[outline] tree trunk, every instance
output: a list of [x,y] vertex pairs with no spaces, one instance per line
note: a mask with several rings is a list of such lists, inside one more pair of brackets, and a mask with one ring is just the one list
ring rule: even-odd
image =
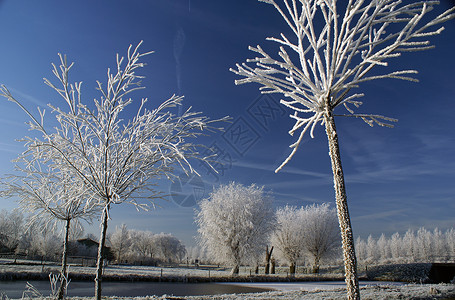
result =
[[71,219],[67,219],[69,220],[66,220],[65,232],[65,236],[64,240],[62,258],[62,266],[61,273],[60,284],[58,292],[58,299],[63,299],[64,294],[66,289],[67,281],[67,259],[68,245],[70,226]]
[[97,261],[97,265],[95,281],[95,299],[97,300],[101,300],[101,292],[102,290],[101,285],[103,268],[104,254],[105,241],[107,232],[108,220],[108,214],[110,205],[108,204],[103,210],[102,217],[102,221],[100,238],[99,243]]
[[338,141],[334,118],[330,107],[326,104],[326,110],[324,114],[324,118],[327,137],[328,137],[329,151],[332,167],[334,183],[334,187],[336,195],[336,201],[337,211],[342,240],[343,256],[345,268],[345,279],[347,286],[347,295],[349,300],[360,299],[359,285],[357,275],[357,267],[352,229],[350,221],[345,186]]
[[275,274],[275,260],[273,257],[271,260],[271,274]]
[[231,272],[231,276],[234,275],[238,275],[239,273],[239,264],[235,264],[232,269]]
[[273,245],[270,250],[269,252],[268,247],[267,245],[266,250],[266,259],[265,274],[269,274],[270,266],[270,261],[273,250]]
[[313,271],[312,269],[313,274],[319,273],[319,268],[320,268],[319,264],[320,260],[319,256],[315,256],[313,267]]
[[289,267],[290,272],[290,276],[294,276],[296,271],[296,263],[294,262],[292,262]]

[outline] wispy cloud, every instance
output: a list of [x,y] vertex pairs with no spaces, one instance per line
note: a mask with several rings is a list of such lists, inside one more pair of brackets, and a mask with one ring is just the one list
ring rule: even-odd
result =
[[[8,87],[8,88],[14,97],[20,102],[24,104],[28,104],[32,103],[42,108],[43,108],[47,107],[47,103],[44,102],[37,98],[22,91],[12,87]],[[27,105],[23,105],[27,107],[29,106]]]
[[[260,170],[272,172],[276,169],[277,165],[270,164],[264,163],[256,163],[251,160],[247,161],[243,160],[240,160],[233,163],[233,166],[238,167],[247,168],[253,170]],[[305,169],[298,169],[294,167],[290,167],[286,166],[283,170],[280,171],[281,174],[299,175],[326,179],[332,176],[329,174],[317,172],[304,170]]]
[[407,209],[397,209],[395,210],[390,210],[378,212],[377,213],[367,214],[359,216],[354,216],[353,219],[354,221],[369,220],[382,219],[386,217],[396,216],[402,214],[402,213],[407,211]]

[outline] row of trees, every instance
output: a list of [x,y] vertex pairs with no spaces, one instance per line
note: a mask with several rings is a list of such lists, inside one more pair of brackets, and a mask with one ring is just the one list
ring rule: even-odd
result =
[[315,205],[300,208],[288,206],[274,211],[272,207],[272,199],[262,188],[253,184],[247,187],[233,182],[228,185],[221,185],[206,199],[201,202],[199,211],[196,218],[199,228],[201,246],[207,249],[209,257],[219,263],[225,263],[233,266],[231,274],[237,274],[241,264],[258,265],[264,261],[264,253],[266,249],[266,264],[270,262],[273,249],[266,247],[270,244],[276,249],[275,256],[281,261],[289,265],[291,274],[295,273],[296,264],[306,257],[313,261],[313,271],[318,273],[320,261],[340,252],[340,233],[335,210],[329,208],[329,204]]
[[[39,258],[54,260],[62,254],[62,239],[58,231],[56,231],[50,226],[38,223],[28,223],[26,218],[22,213],[17,210],[10,211],[2,210],[0,213],[0,253],[15,254],[25,255],[26,257],[34,259]],[[83,228],[78,228],[78,230],[71,230],[69,234],[69,240],[73,241],[82,237],[84,233]],[[76,246],[73,242],[73,253]]]
[[122,226],[116,228],[115,232],[109,237],[111,248],[115,258],[118,263],[154,263],[158,260],[166,262],[180,262],[186,257],[187,253],[186,249],[181,241],[171,234],[167,233],[163,233],[155,234],[149,231],[144,231],[129,229],[123,223]]
[[[27,258],[38,259],[56,260],[61,254],[63,250],[61,231],[55,231],[53,227],[35,223],[29,224],[23,214],[16,210],[9,212],[3,209],[0,213],[0,253],[25,255]],[[173,262],[178,262],[185,258],[187,253],[184,244],[170,233],[163,233],[155,234],[149,231],[143,231],[132,229],[128,229],[124,223],[112,233],[107,235],[107,241],[106,245],[111,251],[112,255],[118,263],[151,263],[164,262],[168,263]],[[84,232],[83,228],[70,231],[68,242],[68,255],[75,256],[96,257],[97,251],[78,241],[83,238]],[[87,234],[85,239],[96,241],[96,237],[91,234]]]
[[362,263],[367,265],[374,263],[405,263],[424,262],[451,261],[455,260],[455,229],[451,228],[443,232],[437,228],[432,231],[430,231],[422,227],[416,231],[412,230],[408,230],[403,236],[397,232],[387,238],[383,233],[378,239],[373,238],[371,235],[365,240],[358,237],[356,241],[356,248],[358,260]]

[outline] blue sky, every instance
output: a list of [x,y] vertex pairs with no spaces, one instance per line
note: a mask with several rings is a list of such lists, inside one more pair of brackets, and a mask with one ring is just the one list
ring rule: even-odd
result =
[[[129,228],[173,233],[190,246],[197,231],[193,220],[198,198],[207,196],[213,186],[234,181],[248,185],[252,183],[262,185],[274,195],[276,206],[329,202],[335,205],[330,163],[325,134],[322,127],[317,128],[314,139],[307,137],[291,162],[277,175],[273,171],[289,154],[289,146],[294,139],[287,133],[293,124],[288,110],[278,104],[279,96],[260,96],[257,85],[234,86],[236,76],[228,69],[254,55],[248,51],[248,45],[274,45],[264,39],[289,30],[272,7],[255,0],[135,0],[123,1],[103,0],[57,1],[0,0],[0,79],[25,106],[36,113],[36,107],[60,103],[57,95],[43,83],[42,77],[53,79],[50,64],[58,62],[57,52],[65,54],[75,63],[71,81],[83,81],[83,96],[86,103],[98,96],[94,88],[96,80],[105,81],[107,67],[114,67],[116,53],[125,54],[128,45],[143,40],[142,51],[156,51],[145,59],[147,66],[140,72],[147,77],[142,84],[148,88],[133,96],[136,100],[148,96],[150,106],[154,107],[175,93],[185,95],[184,104],[213,118],[229,115],[234,119],[225,133],[212,134],[201,141],[217,148],[220,159],[225,165],[219,174],[207,173],[203,166],[195,165],[203,176],[188,182],[182,178],[182,196],[169,197],[169,201],[160,201],[161,208],[151,212],[137,212],[133,207],[119,206],[112,209],[110,230],[125,222]],[[453,133],[455,105],[455,20],[445,23],[446,30],[439,36],[431,39],[437,48],[426,52],[409,53],[391,63],[396,69],[407,68],[417,69],[420,83],[386,80],[367,83],[361,89],[365,94],[362,112],[382,114],[400,119],[394,129],[377,127],[371,128],[359,120],[338,118],[337,123],[354,234],[364,237],[373,234],[400,232],[419,227],[447,229],[454,226],[455,204],[455,137]],[[5,175],[13,170],[12,161],[23,149],[22,145],[14,140],[29,133],[25,124],[28,117],[13,104],[2,99],[0,103],[0,172]],[[167,193],[178,192],[181,185],[160,181],[160,189]],[[455,1],[442,0],[435,14],[455,5]],[[0,208],[12,209],[17,206],[12,200],[0,199]],[[85,230],[97,234],[99,227],[95,224]]]

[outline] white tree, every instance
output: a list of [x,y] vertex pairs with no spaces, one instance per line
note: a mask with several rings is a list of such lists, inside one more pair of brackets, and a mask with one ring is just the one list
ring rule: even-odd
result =
[[[91,222],[92,218],[96,216],[99,212],[99,208],[94,201],[90,201],[91,196],[85,192],[86,190],[81,182],[75,182],[69,176],[59,177],[54,174],[43,164],[38,161],[30,162],[26,160],[26,156],[18,159],[25,167],[16,166],[16,170],[19,171],[17,175],[11,175],[11,180],[2,182],[4,189],[1,193],[9,197],[19,197],[19,205],[22,211],[29,213],[29,226],[35,223],[43,224],[43,228],[49,228],[54,231],[58,228],[58,225],[63,225],[63,247],[61,263],[60,282],[58,293],[58,299],[63,299],[67,282],[67,267],[68,245],[71,225],[74,228],[79,228],[81,221]],[[43,243],[48,243],[45,239]]]
[[390,256],[390,251],[389,242],[383,233],[379,238],[376,243],[378,248],[379,256],[382,261],[386,261]]
[[367,239],[367,258],[369,262],[374,262],[378,260],[379,258],[379,250],[378,250],[376,241],[371,234],[370,234]]
[[44,259],[54,261],[62,252],[62,245],[61,241],[57,235],[49,228],[45,228],[41,227],[40,230],[35,231],[35,233],[32,237],[31,244],[31,250],[30,248],[31,253]]
[[402,245],[402,240],[399,233],[397,232],[391,236],[390,246],[390,250],[391,256],[394,261],[398,261],[402,256],[402,250],[403,252]]
[[249,48],[260,56],[246,61],[255,65],[238,64],[236,69],[231,71],[244,78],[236,80],[236,84],[255,82],[260,84],[262,93],[277,93],[285,96],[280,102],[295,112],[290,117],[296,121],[289,134],[299,133],[296,142],[290,146],[292,150],[289,156],[275,171],[282,169],[290,160],[296,152],[306,132],[313,137],[315,126],[319,123],[324,125],[328,141],[333,174],[339,223],[341,229],[348,299],[360,299],[353,235],[350,221],[337,133],[334,117],[334,110],[343,105],[348,112],[347,116],[360,118],[371,126],[376,125],[392,127],[391,123],[397,120],[378,115],[355,113],[355,109],[359,107],[362,103],[356,99],[364,94],[352,92],[366,81],[385,78],[392,78],[416,81],[413,75],[418,73],[414,70],[399,70],[372,74],[372,70],[387,66],[389,60],[400,56],[402,52],[424,50],[431,48],[428,37],[441,33],[443,29],[433,27],[453,17],[454,8],[448,10],[428,22],[424,17],[439,1],[416,1],[406,4],[399,0],[348,0],[344,9],[339,10],[336,0],[259,0],[275,7],[291,30],[290,35],[281,34],[281,38],[268,38],[280,45],[279,58],[275,59],[264,51],[260,46]]
[[107,83],[105,87],[97,81],[100,98],[93,101],[94,107],[83,103],[81,94],[82,82],[71,84],[69,80],[69,72],[73,64],[68,64],[66,57],[60,55],[60,67],[53,65],[53,72],[59,82],[60,87],[45,78],[45,83],[55,90],[65,102],[67,108],[49,105],[53,111],[58,125],[49,130],[44,127],[44,112],[40,111],[39,121],[21,105],[3,85],[0,93],[9,100],[15,102],[26,111],[31,118],[30,127],[38,132],[41,136],[24,138],[27,148],[25,155],[29,155],[31,161],[38,159],[49,161],[54,172],[65,172],[78,179],[98,200],[103,209],[101,215],[101,226],[95,282],[95,298],[101,300],[101,282],[104,251],[110,210],[111,205],[129,202],[140,208],[148,209],[146,205],[138,200],[145,198],[152,201],[161,195],[154,187],[154,180],[162,177],[171,178],[174,166],[182,168],[186,172],[194,172],[189,160],[194,159],[209,160],[200,154],[198,145],[193,143],[191,139],[201,135],[214,121],[189,110],[178,116],[171,113],[171,109],[181,104],[183,98],[175,95],[152,110],[146,108],[147,99],[142,99],[137,111],[132,119],[126,119],[125,110],[134,101],[128,96],[140,88],[140,76],[135,72],[145,65],[139,60],[149,53],[139,53],[138,47],[129,47],[125,65],[124,58],[117,55],[117,67],[113,74],[109,68],[107,75]]
[[413,262],[417,260],[418,254],[415,235],[413,230],[409,229],[410,230],[407,230],[402,240],[403,249],[405,250],[405,254],[408,261],[409,262]]
[[227,185],[221,185],[211,193],[210,197],[201,201],[200,208],[196,218],[199,227],[200,241],[201,246],[206,248],[213,259],[219,262],[227,263],[233,266],[231,274],[238,274],[240,265],[258,254],[263,252],[266,247],[268,236],[272,229],[274,222],[274,213],[272,207],[272,199],[264,192],[263,187],[259,187],[253,184],[247,187],[233,182]]
[[20,243],[21,237],[25,231],[24,220],[23,214],[17,210],[9,211],[2,209],[0,212],[0,251],[15,251]]
[[416,238],[416,242],[418,250],[418,254],[419,260],[425,262],[429,262],[429,261],[431,257],[434,253],[434,246],[432,242],[432,236],[431,232],[427,230],[423,227],[422,227],[417,231]]
[[328,202],[323,204],[307,206],[302,212],[303,226],[303,233],[304,237],[303,242],[303,246],[306,253],[314,259],[313,268],[313,273],[319,273],[319,265],[321,260],[327,258],[336,253],[340,246],[340,232],[337,220],[337,217],[335,209],[330,209]]
[[305,237],[303,224],[304,220],[302,219],[303,215],[300,211],[304,209],[292,206],[286,206],[283,208],[279,208],[276,212],[276,225],[271,237],[271,243],[277,250],[276,252],[280,258],[285,260],[289,265],[289,271],[291,275],[295,273],[297,261],[303,256],[303,246]]
[[432,238],[432,244],[434,248],[432,252],[432,254],[435,258],[436,259],[440,259],[447,255],[447,243],[443,234],[438,228],[433,229]]
[[123,256],[126,253],[131,245],[131,239],[130,232],[127,227],[126,224],[122,224],[120,227],[116,227],[116,229],[110,238],[111,246],[114,252],[117,262],[121,264]]
[[149,231],[131,230],[130,232],[131,244],[131,248],[132,252],[143,259],[152,259],[156,256],[158,251],[156,243],[156,235]]
[[356,251],[357,261],[361,262],[366,263],[367,257],[367,245],[365,241],[359,236],[358,236],[355,243],[355,247]]
[[154,241],[157,249],[161,252],[162,257],[164,261],[169,262],[173,261],[178,262],[182,260],[185,256],[187,252],[185,247],[181,241],[171,234],[167,233],[161,233],[156,235],[155,236]]
[[445,237],[447,245],[448,251],[448,256],[453,260],[455,257],[455,229],[453,228],[450,229],[445,232]]

